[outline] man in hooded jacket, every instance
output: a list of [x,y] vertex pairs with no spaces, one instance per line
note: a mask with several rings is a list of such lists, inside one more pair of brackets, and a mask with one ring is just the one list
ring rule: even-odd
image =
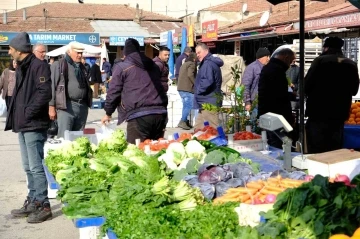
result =
[[143,141],[146,139],[156,140],[163,137],[167,122],[167,107],[168,101],[166,92],[160,78],[161,76],[159,68],[152,60],[140,52],[140,46],[137,40],[130,38],[125,41],[124,52],[125,57],[124,61],[116,64],[113,69],[113,74],[106,100],[104,109],[106,113],[102,120],[103,125],[111,120],[111,116],[117,108],[118,110],[118,125],[127,120],[127,141],[134,144],[136,139]]
[[209,125],[215,128],[219,126],[219,117],[217,112],[208,111],[203,108],[203,104],[207,103],[220,107],[222,106],[222,94],[221,90],[222,80],[222,76],[220,67],[222,67],[224,63],[220,58],[214,56],[210,53],[207,45],[203,43],[199,43],[196,48],[196,54],[200,63],[198,72],[196,78],[194,88],[194,109],[198,109],[199,113],[196,119],[194,128],[199,129],[203,128],[205,120],[209,123]]

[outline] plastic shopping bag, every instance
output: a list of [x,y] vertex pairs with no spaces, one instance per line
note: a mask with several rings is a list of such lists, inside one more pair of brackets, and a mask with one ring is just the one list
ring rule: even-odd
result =
[[7,110],[6,103],[4,99],[3,100],[0,94],[0,117],[6,117],[7,115]]

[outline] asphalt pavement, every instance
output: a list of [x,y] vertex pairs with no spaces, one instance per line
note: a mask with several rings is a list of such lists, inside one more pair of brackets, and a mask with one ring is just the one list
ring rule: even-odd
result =
[[[5,118],[0,118],[0,206],[0,239],[79,239],[79,230],[74,226],[73,222],[62,214],[60,201],[53,199],[50,200],[53,214],[53,219],[39,224],[30,224],[26,222],[26,218],[17,219],[12,217],[10,213],[11,210],[22,206],[27,195],[26,178],[25,174],[22,168],[20,150],[18,142],[17,134],[7,131],[3,131],[5,124]],[[106,112],[100,109],[93,109],[89,111],[87,127],[92,127],[100,130],[99,122]],[[182,132],[177,128],[167,128],[165,136],[178,132]],[[123,124],[117,127],[125,129],[126,125]]]

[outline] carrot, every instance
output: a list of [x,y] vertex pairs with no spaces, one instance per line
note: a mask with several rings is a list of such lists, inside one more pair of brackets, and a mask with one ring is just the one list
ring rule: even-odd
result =
[[278,195],[280,192],[269,190],[265,188],[264,187],[261,191],[261,193],[267,195],[267,194],[271,194]]
[[264,188],[271,191],[282,192],[285,190],[278,187],[267,186]]
[[243,203],[247,204],[251,204],[253,202],[251,201],[253,200],[249,199],[244,202]]
[[255,194],[258,190],[259,189],[252,188],[238,187],[239,188],[234,188],[232,191],[232,192],[245,193]]
[[263,185],[260,184],[255,182],[250,182],[246,184],[246,187],[249,188],[254,189],[258,189],[259,190],[263,188]]
[[268,178],[267,181],[269,182],[278,183],[281,181],[279,179],[275,178]]
[[250,195],[243,195],[238,198],[240,202],[245,202],[245,201],[250,199]]

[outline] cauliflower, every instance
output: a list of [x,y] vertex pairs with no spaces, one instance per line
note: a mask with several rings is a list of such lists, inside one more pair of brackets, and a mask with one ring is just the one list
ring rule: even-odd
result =
[[205,147],[202,146],[198,141],[194,140],[190,140],[185,147],[185,151],[188,157],[190,158],[194,158],[201,162],[203,162],[204,159],[206,155],[206,151]]

